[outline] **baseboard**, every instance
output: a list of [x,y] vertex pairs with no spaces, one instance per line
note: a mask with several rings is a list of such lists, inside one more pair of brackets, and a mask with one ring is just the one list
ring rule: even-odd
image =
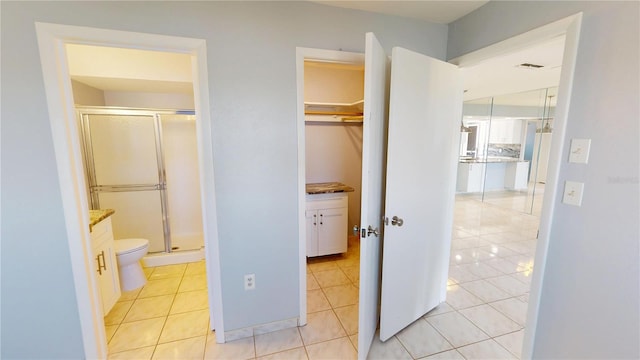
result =
[[228,342],[240,339],[249,337],[268,333],[290,328],[298,326],[298,318],[293,318],[285,320],[279,321],[253,326],[245,328],[228,331],[225,332],[225,342]]
[[151,254],[143,257],[143,263],[145,267],[151,267],[169,265],[180,264],[199,261],[205,259],[204,248],[198,250],[188,251],[182,251],[167,253]]

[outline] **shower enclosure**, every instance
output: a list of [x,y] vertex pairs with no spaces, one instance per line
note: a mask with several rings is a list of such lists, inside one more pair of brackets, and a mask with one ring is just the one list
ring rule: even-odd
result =
[[153,265],[201,260],[204,253],[202,249],[204,244],[195,121],[195,113],[191,111],[178,111],[97,107],[76,108],[82,134],[83,154],[91,209],[108,208],[114,209],[116,213],[112,217],[114,237],[118,239],[125,238],[145,238],[149,240],[149,258],[161,255],[181,254],[182,261],[159,262]]

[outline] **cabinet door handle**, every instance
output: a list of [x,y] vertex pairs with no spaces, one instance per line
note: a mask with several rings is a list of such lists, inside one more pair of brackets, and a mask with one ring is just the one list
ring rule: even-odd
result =
[[313,226],[314,224],[314,226],[318,224],[317,223],[316,220],[317,216],[315,213],[313,216],[314,218]]
[[103,263],[103,270],[107,272],[106,261],[104,250],[101,252]]
[[[97,273],[98,271],[99,275],[102,275],[102,270],[106,271],[107,270],[106,265],[106,263],[104,255],[104,251],[100,251],[102,252],[96,256],[96,259],[98,263]],[[102,258],[102,262],[101,264],[100,258]]]
[[323,225],[323,214],[320,214],[320,225]]
[[101,258],[101,254],[98,254],[96,257],[97,263],[98,263],[97,272],[100,274],[98,275],[102,275],[102,268],[100,258]]

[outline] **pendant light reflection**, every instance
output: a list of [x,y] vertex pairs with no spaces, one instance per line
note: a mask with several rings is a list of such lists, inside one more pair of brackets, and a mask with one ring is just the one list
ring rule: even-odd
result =
[[468,127],[464,126],[463,122],[461,120],[460,132],[463,133],[471,133],[471,129]]
[[552,133],[552,129],[549,122],[548,122],[544,125],[545,126],[536,130],[536,133]]
[[538,129],[536,129],[536,133],[541,134],[549,134],[554,131],[553,130],[551,127],[551,125],[548,120],[547,123],[542,127]]
[[552,102],[555,95],[548,95],[547,98],[548,99],[546,102],[544,112],[546,109],[546,114],[543,113],[543,120],[542,118],[543,124],[546,120],[546,122],[543,127],[536,130],[536,133],[552,133],[552,129],[550,125],[550,121],[554,118],[551,117],[551,112]]

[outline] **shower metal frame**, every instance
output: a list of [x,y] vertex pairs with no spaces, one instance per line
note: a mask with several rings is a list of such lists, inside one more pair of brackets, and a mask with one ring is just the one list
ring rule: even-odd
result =
[[[166,175],[164,153],[162,145],[162,136],[161,115],[195,115],[195,110],[177,110],[110,107],[102,107],[82,106],[75,109],[80,123],[82,155],[84,161],[88,195],[91,209],[100,209],[98,193],[104,192],[159,191],[161,206],[165,253],[172,253],[171,234],[166,179]],[[103,185],[98,185],[97,183],[89,118],[92,115],[105,115],[143,117],[152,117],[154,121],[155,144],[158,173],[158,183],[154,184]]]

